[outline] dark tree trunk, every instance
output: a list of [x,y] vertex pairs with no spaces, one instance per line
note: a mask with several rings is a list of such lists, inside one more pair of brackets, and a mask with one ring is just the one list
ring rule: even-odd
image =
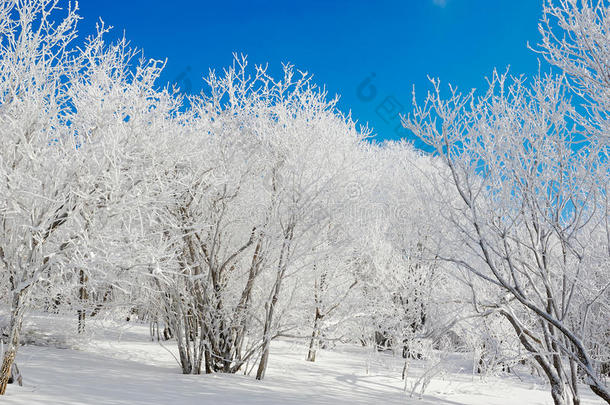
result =
[[15,359],[19,344],[19,338],[22,327],[23,314],[21,293],[14,293],[12,307],[11,318],[9,328],[9,338],[6,351],[4,353],[2,364],[0,368],[0,395],[4,395],[6,391],[6,387],[11,376]]
[[80,301],[81,309],[78,310],[78,334],[85,332],[85,326],[86,312],[85,308],[86,304],[85,304],[88,298],[88,294],[86,286],[86,283],[89,279],[82,268],[79,273],[79,280],[80,284],[79,291],[79,297]]
[[315,362],[316,354],[316,349],[318,342],[319,344],[320,327],[319,323],[322,317],[320,313],[319,308],[317,308],[315,313],[313,329],[310,342],[308,354],[306,361]]

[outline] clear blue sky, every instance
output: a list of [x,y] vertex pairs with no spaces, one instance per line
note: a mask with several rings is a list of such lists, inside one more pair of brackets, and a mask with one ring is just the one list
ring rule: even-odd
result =
[[[400,136],[396,112],[410,110],[412,85],[422,97],[428,88],[427,74],[458,85],[463,90],[484,86],[484,77],[490,75],[494,67],[504,70],[510,64],[512,74],[534,74],[538,68],[538,55],[527,49],[527,43],[536,44],[539,39],[537,25],[541,11],[541,2],[536,0],[330,0],[289,1],[235,0],[211,1],[179,0],[167,1],[145,0],[80,1],[81,15],[86,18],[80,28],[83,33],[91,32],[98,17],[114,27],[114,36],[124,32],[133,45],[144,50],[147,57],[169,59],[163,81],[179,80],[182,86],[197,92],[202,86],[201,78],[210,68],[219,70],[232,63],[232,52],[248,54],[250,63],[268,63],[275,73],[279,70],[281,62],[290,62],[298,68],[314,74],[316,83],[326,86],[331,95],[341,95],[340,109],[352,112],[353,117],[372,126],[380,139],[395,139]],[[371,76],[376,92],[362,82]]]

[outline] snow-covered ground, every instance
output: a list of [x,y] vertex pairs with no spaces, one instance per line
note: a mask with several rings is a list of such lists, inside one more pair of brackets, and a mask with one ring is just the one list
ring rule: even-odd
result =
[[[18,363],[24,377],[24,387],[10,385],[2,402],[6,404],[84,405],[221,404],[333,404],[421,404],[466,405],[553,404],[547,389],[543,384],[525,376],[489,377],[484,380],[470,373],[468,360],[456,356],[451,357],[446,372],[433,379],[422,399],[411,397],[403,391],[404,384],[400,376],[402,361],[387,354],[370,352],[358,346],[342,345],[331,351],[321,351],[315,364],[304,361],[306,350],[304,344],[288,341],[275,342],[265,380],[257,382],[253,376],[235,375],[182,375],[172,353],[174,349],[170,341],[164,347],[150,340],[147,326],[134,324],[96,323],[97,334],[76,340],[67,332],[74,324],[68,326],[64,318],[33,316],[28,321],[26,341],[49,342],[47,346],[27,345],[20,348]],[[410,365],[408,385],[412,384],[423,371],[421,364]],[[584,386],[583,405],[602,404]],[[40,330],[50,331],[43,335]]]

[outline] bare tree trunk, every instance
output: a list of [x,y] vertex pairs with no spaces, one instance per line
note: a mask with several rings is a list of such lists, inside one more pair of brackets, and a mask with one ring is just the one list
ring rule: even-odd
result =
[[554,405],[568,405],[566,394],[564,387],[562,383],[558,381],[553,381],[555,382],[551,382],[551,393],[554,403]]
[[573,395],[573,405],[580,405],[580,399],[578,389],[578,368],[574,359],[570,359],[570,369],[571,383]]
[[[568,405],[567,400],[567,394],[565,388],[565,382],[561,373],[557,373],[554,367],[554,361],[558,360],[552,353],[550,361],[534,344],[543,345],[545,342],[533,338],[530,342],[531,333],[527,332],[513,315],[506,311],[499,311],[509,322],[515,331],[523,347],[528,351],[533,354],[534,358],[544,372],[551,386],[551,395],[555,405]],[[545,348],[544,352],[553,353],[551,346]],[[544,323],[542,325],[544,331]]]
[[269,353],[269,349],[266,345],[266,342],[265,344],[265,348],[261,357],[257,371],[256,379],[261,381],[264,377],[268,361]]
[[267,306],[267,312],[265,320],[263,338],[263,349],[261,358],[258,366],[256,378],[258,380],[263,380],[268,361],[271,339],[271,330],[275,306],[278,299],[280,288],[281,279],[283,276],[283,271],[279,271],[274,288],[274,292],[270,303]]
[[[323,316],[322,315],[320,310],[321,304],[321,296],[324,285],[326,273],[323,273],[320,278],[320,282],[319,284],[317,278],[315,279],[314,286],[314,291],[315,311],[313,329],[310,342],[308,354],[306,360],[311,362],[315,362],[317,344],[319,339],[320,331],[320,323]],[[316,270],[316,264],[314,264],[313,269],[315,274]]]
[[315,362],[317,347],[319,342],[320,328],[319,322],[322,317],[318,307],[316,307],[316,311],[314,319],[314,323],[309,348],[308,355],[306,360],[311,362]]
[[198,343],[198,349],[197,356],[195,360],[195,374],[201,374],[202,366],[204,362],[206,345],[205,344],[205,337],[203,331],[202,324],[199,328]]
[[15,359],[16,355],[16,347],[13,345],[9,345],[8,349],[4,353],[2,366],[0,370],[0,395],[5,395],[6,389],[11,373],[11,369]]
[[9,339],[7,347],[3,357],[2,367],[0,369],[0,395],[5,395],[6,389],[17,352],[19,344],[19,338],[22,328],[23,314],[21,293],[14,293],[13,304],[9,329]]
[[172,328],[175,332],[181,366],[183,374],[190,374],[192,369],[191,358],[189,351],[188,337],[188,328],[185,322],[185,318],[183,314],[182,304],[178,302],[174,302],[175,319],[175,323]]
[[606,390],[602,388],[596,384],[590,384],[589,386],[594,393],[603,399],[609,404],[610,404],[610,395],[607,390]]
[[271,299],[267,306],[266,317],[264,326],[263,343],[263,349],[261,358],[258,366],[256,378],[258,380],[263,380],[268,361],[271,339],[271,331],[275,307],[279,298],[282,282],[286,270],[288,252],[293,234],[293,228],[290,227],[282,247],[278,264],[277,274]]
[[234,346],[236,362],[233,372],[237,372],[243,364],[243,358],[242,353],[244,341],[248,330],[248,321],[247,312],[249,308],[255,280],[260,272],[260,268],[262,261],[261,255],[263,239],[259,236],[255,249],[250,266],[248,278],[246,285],[243,290],[240,300],[236,308],[235,318],[238,324],[235,331]]
[[205,374],[210,374],[213,372],[211,360],[211,353],[208,345],[206,345],[204,352]]
[[85,303],[88,298],[88,293],[86,287],[86,283],[88,278],[82,268],[79,273],[79,279],[80,283],[79,292],[79,296],[81,308],[78,311],[78,334],[83,333],[85,329],[85,325],[86,311],[84,307]]

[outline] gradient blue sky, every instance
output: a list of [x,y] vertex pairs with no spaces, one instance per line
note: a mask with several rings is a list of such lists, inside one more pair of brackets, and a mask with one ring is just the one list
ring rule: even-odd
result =
[[[191,86],[191,91],[197,92],[202,86],[201,78],[210,68],[218,70],[232,63],[232,52],[247,54],[250,63],[268,63],[275,73],[281,68],[281,62],[290,62],[298,68],[314,74],[316,84],[325,85],[331,95],[341,95],[340,109],[352,112],[353,117],[372,126],[380,139],[396,139],[401,135],[395,115],[398,110],[407,111],[411,103],[412,85],[422,97],[428,88],[427,74],[457,85],[464,90],[485,85],[484,77],[490,75],[494,67],[504,70],[510,64],[512,74],[534,74],[538,69],[538,55],[527,49],[527,43],[536,44],[539,39],[537,28],[541,7],[540,0],[367,0],[249,1],[226,0],[220,1],[175,0],[171,1],[141,0],[80,1],[81,14],[85,19],[81,26],[81,33],[91,32],[98,17],[114,27],[114,36],[124,32],[133,45],[144,50],[147,57],[168,60],[163,81],[180,80],[182,87]],[[375,87],[375,95],[367,85],[358,87],[373,74],[370,84]]]

